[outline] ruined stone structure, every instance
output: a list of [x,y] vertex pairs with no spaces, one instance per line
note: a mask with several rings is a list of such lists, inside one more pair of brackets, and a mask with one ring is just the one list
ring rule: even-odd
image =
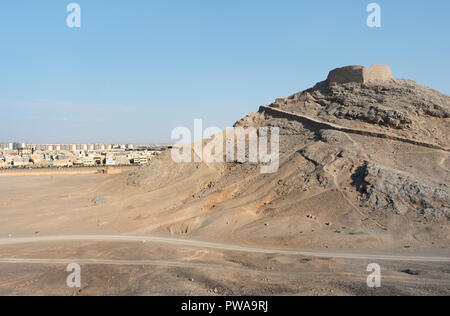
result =
[[348,66],[340,68],[335,69],[330,72],[327,81],[329,83],[340,83],[338,84],[355,82],[358,83],[367,83],[373,81],[386,81],[392,79],[392,72],[389,66],[379,65],[374,65],[368,68],[361,66]]

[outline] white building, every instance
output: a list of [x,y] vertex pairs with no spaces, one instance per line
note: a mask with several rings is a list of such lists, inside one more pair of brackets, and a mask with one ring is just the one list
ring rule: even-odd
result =
[[111,156],[107,156],[106,158],[106,162],[105,164],[109,166],[114,165],[116,165],[116,160]]

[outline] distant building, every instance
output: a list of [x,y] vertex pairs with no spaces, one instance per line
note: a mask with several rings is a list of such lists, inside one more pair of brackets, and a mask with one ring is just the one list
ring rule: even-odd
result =
[[17,142],[13,143],[13,148],[11,149],[16,150],[22,149],[26,147],[25,143],[22,143]]
[[94,161],[93,157],[83,157],[82,159],[84,167],[85,166],[95,166],[97,164],[95,160]]
[[118,165],[130,165],[130,159],[128,157],[124,156],[116,156],[115,158],[117,166]]
[[148,163],[148,158],[144,156],[139,156],[141,157],[135,157],[133,160],[133,164],[138,165],[144,165]]
[[12,165],[16,167],[24,167],[30,164],[30,159],[24,158],[17,156],[15,156],[12,160]]
[[63,159],[65,160],[55,160],[51,163],[55,166],[58,167],[69,167],[73,166],[73,162],[72,161],[68,159]]
[[106,159],[105,164],[109,166],[114,165],[116,165],[116,160],[111,156],[107,156]]
[[32,154],[32,150],[27,148],[22,147],[18,149],[18,154],[23,157],[24,156],[30,155]]

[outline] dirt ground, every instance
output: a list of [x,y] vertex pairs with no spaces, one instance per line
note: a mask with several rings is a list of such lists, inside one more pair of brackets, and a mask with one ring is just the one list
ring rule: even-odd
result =
[[[123,186],[123,174],[115,175],[92,174],[88,175],[59,175],[31,177],[0,177],[0,239],[8,241],[0,246],[0,295],[7,295],[448,295],[450,286],[450,262],[428,262],[337,258],[227,250],[140,241],[55,241],[6,243],[20,238],[42,238],[46,236],[121,235],[127,236],[144,235],[199,240],[221,240],[218,236],[193,236],[176,234],[155,224],[167,216],[153,213],[145,207],[148,191],[131,185]],[[448,248],[423,249],[386,247],[379,249],[352,246],[350,249],[317,247],[306,247],[310,251],[383,254],[399,255],[448,256]],[[69,263],[78,263],[81,267],[82,288],[78,290],[66,287],[66,268]],[[375,260],[382,268],[382,288],[369,289],[365,283],[368,276],[367,265]],[[253,246],[258,245],[254,240],[243,241],[244,230],[237,236],[224,237],[221,241]],[[100,196],[105,198],[103,204],[96,205],[91,201]],[[271,242],[260,246],[276,245],[274,237]],[[286,249],[286,243],[279,242],[280,249]],[[298,246],[308,246],[308,242],[297,242]],[[320,241],[324,238],[319,232],[317,237]],[[355,241],[362,239],[355,233]],[[303,239],[311,239],[311,233]]]

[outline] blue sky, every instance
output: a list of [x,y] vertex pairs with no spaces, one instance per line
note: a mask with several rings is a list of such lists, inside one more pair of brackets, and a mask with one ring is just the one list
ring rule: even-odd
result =
[[[163,1],[131,0],[126,1],[86,0],[71,1],[59,0],[34,1],[24,0],[3,0],[0,5],[0,141],[14,141],[55,143],[66,142],[169,142],[172,129],[178,126],[192,127],[194,118],[203,118],[205,126],[229,127],[240,118],[279,97],[283,97],[305,89],[326,78],[329,69],[352,64],[389,64],[396,78],[407,78],[449,94],[450,46],[450,1],[379,0],[382,10],[382,27],[377,30],[366,26],[366,6],[373,1],[355,0],[336,1],[264,0],[167,0]],[[69,29],[66,24],[66,5],[76,1],[82,8],[82,25],[80,29]]]

